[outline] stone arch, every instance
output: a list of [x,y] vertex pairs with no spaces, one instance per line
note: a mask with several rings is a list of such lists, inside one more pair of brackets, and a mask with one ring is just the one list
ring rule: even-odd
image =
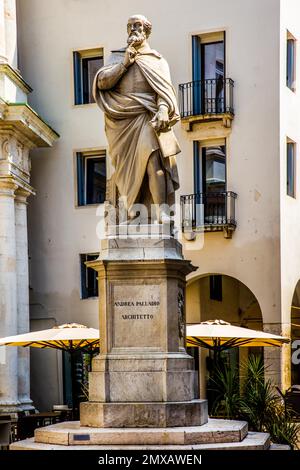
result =
[[[250,288],[240,280],[224,273],[216,272],[198,274],[192,277],[188,280],[187,287],[187,323],[195,323],[209,319],[220,318],[231,323],[256,329],[262,329],[263,325],[263,317],[261,308],[257,298]],[[212,290],[214,289],[212,278],[221,277],[222,300],[214,299]]]
[[[236,325],[258,330],[263,330],[263,317],[260,305],[256,297],[249,287],[238,279],[232,276],[218,272],[196,274],[188,280],[186,292],[186,323],[197,323],[208,320],[221,319]],[[202,398],[209,397],[207,393],[207,378],[209,374],[209,351],[199,347],[198,351],[189,351],[196,358],[195,365],[199,364],[198,377],[199,396]],[[246,359],[250,351],[263,355],[262,348],[256,349],[242,347],[229,352],[233,356],[235,362],[240,368]],[[211,281],[217,277],[217,281]]]

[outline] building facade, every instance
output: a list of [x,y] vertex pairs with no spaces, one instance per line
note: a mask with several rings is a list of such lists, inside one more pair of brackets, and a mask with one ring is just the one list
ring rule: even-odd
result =
[[[97,286],[94,274],[85,268],[84,262],[96,256],[99,250],[99,234],[103,233],[105,182],[111,171],[104,128],[104,117],[90,95],[93,74],[107,59],[110,51],[126,45],[126,21],[132,13],[143,13],[154,23],[149,44],[167,58],[178,94],[182,120],[175,130],[183,152],[177,158],[181,186],[178,195],[177,225],[185,227],[182,239],[185,255],[198,268],[188,279],[186,310],[188,323],[218,318],[240,325],[295,337],[298,331],[290,326],[296,322],[300,306],[299,286],[300,272],[300,206],[298,161],[300,137],[299,118],[300,101],[298,77],[300,59],[297,41],[300,37],[300,6],[298,0],[253,0],[247,3],[236,0],[194,0],[165,2],[138,0],[111,2],[107,0],[53,0],[48,2],[37,0],[18,0],[18,37],[20,65],[23,75],[34,89],[30,96],[30,105],[48,119],[61,136],[55,147],[32,150],[32,183],[37,193],[29,208],[30,306],[31,328],[40,329],[67,322],[76,322],[98,327]],[[32,396],[38,407],[44,408],[63,400],[63,366],[60,355],[53,351],[32,351]],[[275,383],[286,389],[291,384],[291,348],[288,344],[280,350],[266,347],[264,353],[269,375]],[[201,349],[198,358],[201,397],[205,396],[207,352]],[[249,351],[240,349],[237,359],[241,363]],[[299,383],[300,378],[295,375],[292,382]]]
[[[3,337],[29,331],[28,261],[27,210],[27,199],[36,192],[30,182],[31,164],[30,152],[33,148],[50,147],[58,137],[56,133],[28,104],[28,95],[32,90],[22,77],[18,68],[16,9],[15,0],[0,0],[0,7],[0,299],[0,336]],[[29,351],[2,347],[0,353],[0,412],[15,412],[33,408],[30,396],[29,367]]]

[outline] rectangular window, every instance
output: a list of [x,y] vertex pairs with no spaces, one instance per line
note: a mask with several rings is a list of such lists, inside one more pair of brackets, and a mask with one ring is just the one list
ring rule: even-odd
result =
[[198,207],[199,213],[198,215],[205,225],[221,225],[226,223],[226,149],[225,139],[218,139],[208,142],[194,142],[194,171],[195,193],[199,195],[198,205],[202,203],[203,207]]
[[82,206],[86,205],[104,203],[106,194],[106,156],[105,151],[100,151],[96,152],[78,152],[77,155],[77,205]]
[[195,193],[222,193],[226,191],[226,143],[224,139],[216,139],[209,141],[194,141],[194,169]]
[[287,194],[292,197],[296,198],[296,189],[295,185],[296,175],[296,146],[294,142],[287,141]]
[[92,93],[92,87],[95,76],[97,72],[103,65],[103,49],[91,49],[93,50],[81,51],[73,52],[74,76],[74,97],[75,105],[80,105],[84,104],[93,103],[94,99]]
[[88,268],[85,264],[86,261],[92,261],[98,258],[98,254],[80,254],[81,276],[81,299],[85,299],[93,297],[98,297],[98,289],[97,272],[91,268]]
[[222,301],[222,275],[211,275],[210,278],[210,298],[211,300]]
[[296,88],[295,83],[295,61],[296,41],[288,31],[287,38],[287,71],[286,84],[288,88],[290,88],[294,92]]
[[193,36],[192,40],[193,60],[193,80],[194,84],[193,93],[193,98],[194,114],[216,114],[225,112],[225,32],[217,32]]

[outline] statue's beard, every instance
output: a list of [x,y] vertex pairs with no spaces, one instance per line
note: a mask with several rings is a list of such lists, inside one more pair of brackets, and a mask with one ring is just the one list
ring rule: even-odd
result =
[[145,39],[146,41],[146,37],[145,33],[141,33],[135,32],[129,35],[127,41],[128,45],[132,45],[134,47],[142,44]]

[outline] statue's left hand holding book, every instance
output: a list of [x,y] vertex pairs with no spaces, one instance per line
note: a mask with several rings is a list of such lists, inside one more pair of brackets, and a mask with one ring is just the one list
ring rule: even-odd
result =
[[181,151],[178,141],[172,128],[168,127],[167,129],[162,131],[158,130],[153,121],[148,122],[153,128],[157,137],[162,155],[164,157],[168,157],[179,154]]

